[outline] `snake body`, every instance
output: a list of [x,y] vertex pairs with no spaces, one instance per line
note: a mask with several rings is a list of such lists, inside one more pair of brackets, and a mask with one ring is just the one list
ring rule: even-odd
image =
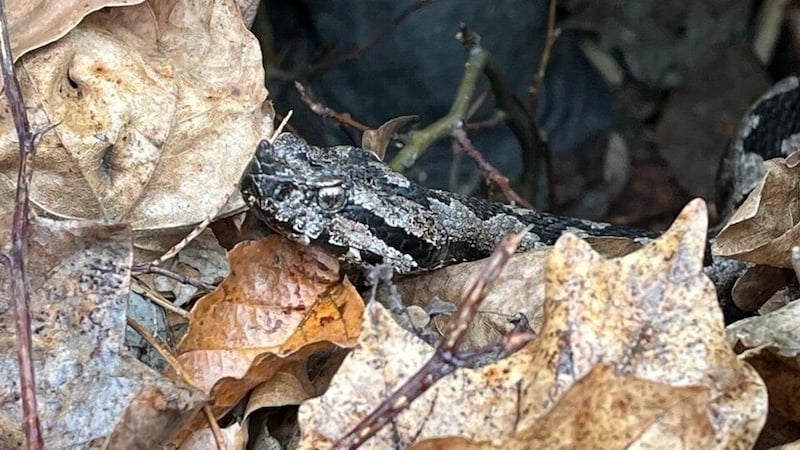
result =
[[[531,227],[519,248],[523,250],[553,244],[563,232],[569,231],[582,236],[614,236],[641,239],[657,237],[655,233],[568,217],[558,216],[427,188],[390,169],[366,149],[346,145],[324,148],[311,145],[290,133],[282,133],[273,143],[262,141],[241,182],[242,195],[258,217],[275,231],[301,243],[322,245],[334,251],[347,266],[358,269],[374,264],[383,263],[391,265],[398,274],[409,274],[431,270],[450,264],[486,257],[505,234]],[[754,104],[742,120],[737,135],[723,164],[720,190],[728,203],[739,202],[761,177],[764,158],[784,155],[800,145],[800,84],[795,76],[777,84]]]

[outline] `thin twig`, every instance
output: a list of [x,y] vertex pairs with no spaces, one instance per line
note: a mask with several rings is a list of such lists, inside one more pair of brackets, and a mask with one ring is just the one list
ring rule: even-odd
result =
[[155,336],[145,327],[129,315],[126,319],[128,325],[138,334],[163,357],[181,379],[189,385],[196,386],[192,378],[188,376],[181,363],[168,345]]
[[7,259],[15,317],[17,340],[17,348],[23,418],[23,429],[28,449],[43,449],[43,441],[38,414],[31,328],[29,312],[29,295],[27,290],[26,261],[29,204],[28,189],[28,160],[33,154],[36,137],[31,131],[21,90],[15,72],[13,57],[11,51],[5,12],[5,2],[0,0],[0,53],[5,94],[7,102],[13,118],[20,146],[15,207],[11,236],[12,247]]
[[529,89],[529,93],[534,97],[537,96],[545,77],[547,67],[553,46],[558,34],[558,32],[555,27],[557,0],[550,0],[548,16],[547,31],[545,43],[539,61],[538,69],[533,81]]
[[[186,383],[191,386],[196,387],[196,384],[186,371],[169,345],[165,343],[149,332],[147,328],[134,319],[128,316],[127,323],[137,333],[163,357],[179,377]],[[203,410],[216,442],[218,449],[222,450],[226,448],[224,439],[219,428],[216,420],[208,405],[204,405]]]
[[233,185],[230,190],[223,196],[222,200],[210,214],[200,223],[185,237],[171,248],[159,258],[150,262],[150,266],[156,266],[166,261],[176,255],[205,230],[208,226],[220,213],[231,198],[237,191],[237,185]]
[[[351,449],[359,446],[376,433],[434,384],[438,380],[464,365],[465,361],[458,352],[469,325],[477,314],[479,307],[528,230],[524,230],[519,233],[506,236],[501,242],[487,261],[484,269],[478,278],[473,281],[446,329],[445,335],[430,360],[415,374],[342,438],[333,445],[334,449]],[[515,329],[499,344],[508,346],[503,353],[510,353],[522,347],[532,340],[534,334]],[[462,354],[472,357],[474,352]]]
[[528,113],[536,127],[534,138],[535,153],[523,153],[524,169],[523,173],[528,174],[523,181],[522,192],[531,195],[535,195],[539,183],[537,177],[540,172],[540,162],[544,159],[544,169],[548,186],[547,192],[548,206],[552,207],[555,203],[555,188],[553,184],[553,172],[549,149],[540,131],[540,127],[536,121],[538,115],[539,93],[545,77],[553,46],[558,36],[559,32],[555,25],[556,19],[557,0],[550,0],[549,7],[546,38],[540,57],[537,71],[529,88],[529,108]]
[[225,440],[214,416],[209,405],[205,404],[202,409],[214,437],[218,450],[225,450],[227,447]]
[[357,121],[348,113],[340,113],[330,108],[318,100],[314,95],[309,86],[305,85],[299,81],[295,81],[295,86],[303,102],[316,114],[322,117],[332,118],[341,124],[358,130],[363,132],[371,129],[371,128]]
[[311,65],[302,71],[297,78],[305,80],[319,73],[348,61],[360,59],[365,52],[376,45],[381,41],[388,36],[403,22],[412,14],[418,10],[434,2],[436,0],[418,0],[392,19],[389,23],[368,39],[365,43],[357,45],[354,49],[347,54]]
[[485,119],[479,120],[465,124],[464,127],[467,130],[477,130],[485,128],[492,128],[504,122],[508,119],[508,115],[503,110],[499,109],[495,110],[491,117]]
[[279,125],[274,131],[269,139],[269,143],[274,143],[278,136],[283,132],[284,128],[288,127],[290,123],[288,123],[291,118],[293,114],[293,110],[289,110],[285,116],[284,116]]
[[140,280],[133,276],[131,284],[131,291],[141,295],[151,302],[163,308],[164,309],[173,313],[184,319],[188,320],[190,316],[189,312],[175,305],[162,296],[161,294],[151,288]]
[[478,165],[481,170],[485,173],[487,177],[499,187],[509,201],[533,210],[533,206],[513,190],[509,183],[509,179],[503,175],[490,163],[484,159],[482,155],[473,145],[463,128],[459,127],[453,130],[452,134],[461,149],[471,157]]
[[201,280],[178,273],[171,270],[160,267],[151,263],[140,263],[134,265],[132,268],[132,272],[137,273],[152,273],[176,280],[180,283],[195,287],[204,292],[208,292],[212,291],[217,287],[212,284],[208,283]]

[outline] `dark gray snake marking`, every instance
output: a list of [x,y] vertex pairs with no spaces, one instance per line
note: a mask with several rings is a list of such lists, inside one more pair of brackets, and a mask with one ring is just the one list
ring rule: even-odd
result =
[[[431,270],[454,263],[478,259],[487,256],[504,235],[528,225],[533,226],[522,242],[521,250],[550,245],[564,232],[570,231],[582,236],[614,236],[642,239],[654,238],[658,233],[634,230],[618,226],[543,213],[426,188],[391,170],[366,150],[349,145],[322,149],[285,132],[272,144],[263,140],[242,179],[241,188],[245,200],[259,218],[275,231],[301,243],[323,245],[335,251],[346,265],[359,269],[372,264],[388,263],[401,275]],[[725,175],[720,179],[722,196],[731,206],[741,201],[763,174],[763,160],[786,154],[800,145],[800,83],[793,77],[780,82],[754,104],[742,120],[738,133],[723,164]]]

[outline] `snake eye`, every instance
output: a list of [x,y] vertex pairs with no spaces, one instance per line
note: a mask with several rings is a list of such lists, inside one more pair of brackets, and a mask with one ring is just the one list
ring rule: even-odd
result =
[[338,210],[344,206],[345,202],[345,194],[344,189],[340,186],[329,186],[327,187],[323,187],[318,190],[317,199],[318,205],[325,210],[334,211]]
[[278,201],[282,201],[286,199],[289,195],[291,191],[287,185],[283,184],[277,184],[273,189],[272,198]]

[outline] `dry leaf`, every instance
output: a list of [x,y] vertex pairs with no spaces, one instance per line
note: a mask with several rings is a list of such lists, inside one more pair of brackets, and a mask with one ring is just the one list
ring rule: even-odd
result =
[[[713,448],[713,435],[707,414],[708,390],[698,386],[679,387],[617,374],[612,367],[599,363],[584,377],[571,386],[549,412],[542,417],[530,428],[508,438],[496,438],[493,442],[471,443],[472,448],[524,449],[629,448],[632,442],[642,441],[656,443],[655,448],[685,448],[688,443],[691,448]],[[451,447],[441,447],[453,438],[436,439],[439,448],[463,448],[464,443],[457,440],[453,441]],[[643,424],[659,423],[658,427],[652,427],[643,431]],[[598,421],[598,416],[612,417],[616,420]],[[425,448],[425,442],[421,442],[416,448]]]
[[[698,407],[707,423],[696,421],[683,446],[706,448],[751,447],[765,420],[767,399],[763,383],[750,366],[738,360],[725,341],[722,316],[711,281],[704,275],[702,265],[705,246],[706,210],[698,199],[687,206],[667,233],[626,257],[606,260],[573,234],[562,236],[549,256],[546,268],[546,298],[541,336],[517,354],[479,370],[457,370],[412,403],[411,407],[365,444],[364,448],[389,448],[398,439],[404,444],[445,436],[458,436],[498,448],[543,448],[529,440],[532,436],[552,436],[545,448],[573,448],[585,430],[618,430],[620,414],[614,409],[595,411],[589,416],[559,413],[580,401],[571,395],[590,401],[593,392],[615,393],[615,399],[596,397],[598,404],[637,406],[642,416],[627,416],[622,446],[656,446],[687,420],[698,417]],[[300,406],[301,448],[324,448],[343,435],[422,365],[432,350],[396,326],[382,308],[370,304],[360,345],[347,357],[327,393]],[[675,403],[654,403],[663,407],[655,421],[646,400],[658,397]],[[613,369],[604,375],[614,386],[597,387],[597,368],[603,366]],[[542,423],[558,419],[559,430],[544,430]],[[703,393],[705,401],[700,406],[690,393]],[[586,383],[594,388],[574,387],[588,376]]]
[[[368,305],[362,333],[357,347],[346,358],[325,394],[301,404],[299,412],[301,439],[298,448],[311,449],[327,448],[366,415],[429,359],[433,351],[429,345],[402,329],[377,301]],[[502,435],[513,429],[519,405],[514,399],[518,398],[520,384],[528,374],[530,355],[519,353],[482,370],[459,370],[444,379],[418,399],[387,428],[365,443],[361,448],[368,449],[393,448],[395,435],[404,443],[411,443],[418,439],[459,434],[470,428],[482,436]]]
[[[545,293],[544,284],[544,263],[551,248],[533,250],[513,255],[482,304],[478,315],[468,330],[464,346],[468,348],[478,348],[496,342],[508,326],[508,318],[520,313],[525,315],[533,331],[539,331],[543,318],[542,305]],[[448,302],[458,302],[470,280],[479,275],[485,266],[485,259],[446,267],[436,271],[418,276],[397,280],[396,285],[404,301],[427,308],[430,301],[438,298]],[[592,238],[590,241],[594,249],[605,255],[621,256],[641,247],[638,243],[626,239],[610,238]],[[443,329],[450,315],[439,315],[433,319],[437,329]]]
[[[19,60],[21,84],[34,130],[57,122],[58,126],[43,137],[33,161],[32,204],[51,215],[130,223],[137,234],[161,235],[165,230],[184,229],[209,217],[235,189],[240,175],[253,153],[258,141],[271,132],[272,117],[266,94],[259,44],[244,26],[233,0],[197,3],[191,0],[155,0],[135,6],[109,9],[93,13],[59,41],[25,56]],[[6,192],[13,190],[18,154],[17,137],[10,114],[4,113],[0,122],[0,172]],[[236,196],[225,211],[241,204]],[[10,210],[8,200],[0,208]]]
[[793,301],[785,306],[767,314],[742,320],[729,326],[727,331],[730,343],[742,351],[741,356],[756,369],[765,382],[769,393],[769,417],[760,440],[771,445],[783,444],[800,438],[800,404],[797,400],[800,389],[800,365],[797,360],[800,353],[800,301]]
[[392,137],[398,129],[417,118],[417,116],[411,115],[407,116],[401,116],[393,118],[383,124],[376,130],[365,130],[362,136],[362,147],[373,152],[380,160],[384,159],[387,147]]
[[[132,254],[130,229],[122,225],[104,225],[67,221],[55,221],[38,218],[31,223],[27,267],[29,281],[38,401],[46,448],[74,448],[105,441],[111,448],[158,448],[191,417],[206,398],[198,391],[163,377],[130,356],[124,345],[131,258]],[[14,324],[10,310],[7,271],[0,272],[0,344],[3,356],[0,360],[0,376],[4,381],[0,405],[0,423],[4,424],[0,437],[0,448],[17,448],[21,442],[19,426],[21,418]]]
[[52,42],[63,36],[80,22],[86,15],[106,7],[132,5],[141,3],[145,0],[69,0],[65,1],[57,0],[36,0],[32,1],[14,0],[5,1],[11,49],[15,61],[28,52]]
[[785,159],[774,159],[765,162],[766,174],[720,232],[713,246],[714,254],[739,260],[778,267],[791,268],[790,249],[800,241],[800,202],[797,193],[800,189],[800,166],[790,162],[791,155]]
[[314,247],[302,247],[272,234],[261,241],[241,243],[229,253],[231,273],[214,291],[198,301],[191,312],[189,329],[177,348],[183,369],[198,387],[210,394],[216,412],[223,412],[233,406],[251,389],[297,364],[304,365],[307,357],[317,350],[354,346],[360,330],[364,303],[351,284],[339,277],[338,260]]
[[759,311],[762,306],[773,297],[774,294],[787,286],[794,280],[795,276],[791,270],[761,265],[757,265],[750,268],[739,278],[735,282],[731,292],[731,298],[737,307],[743,311]]

